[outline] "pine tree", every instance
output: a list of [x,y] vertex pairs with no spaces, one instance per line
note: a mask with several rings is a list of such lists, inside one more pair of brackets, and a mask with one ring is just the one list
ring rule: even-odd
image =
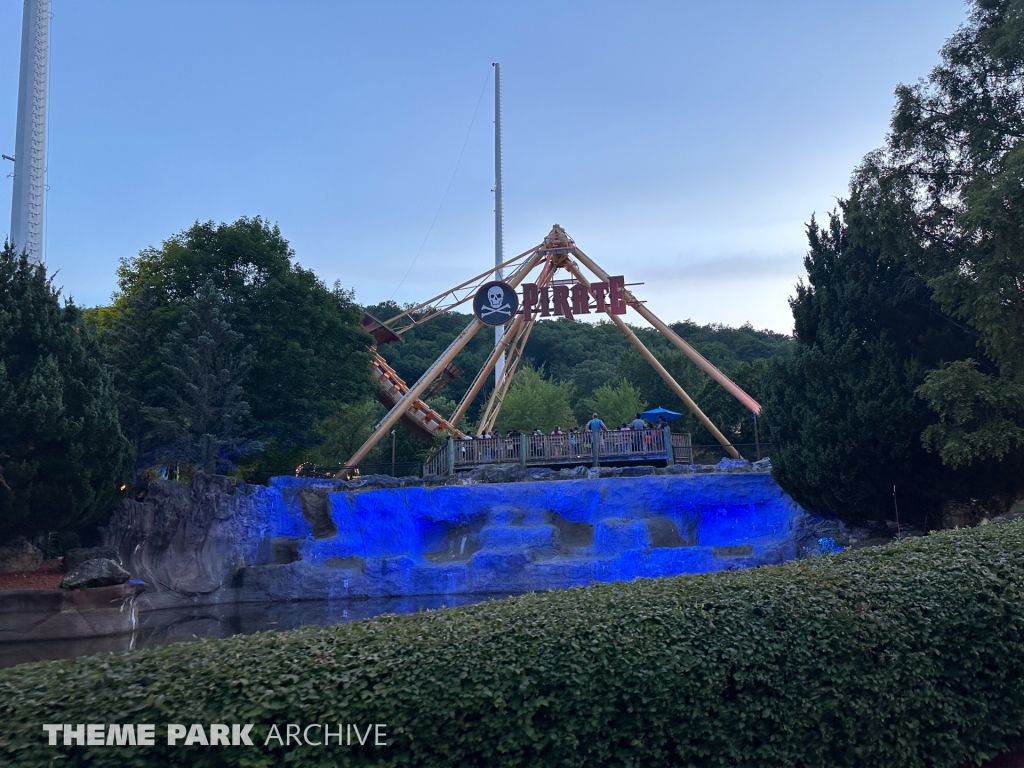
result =
[[939,310],[925,281],[890,250],[884,226],[865,212],[856,193],[831,217],[827,230],[812,222],[808,229],[807,284],[799,283],[792,305],[798,346],[791,360],[774,359],[767,375],[763,404],[771,433],[773,472],[781,486],[810,509],[828,509],[851,521],[892,518],[894,485],[903,521],[939,527],[942,502],[950,498],[996,494],[1004,486],[998,465],[977,466],[970,474],[943,466],[939,458],[922,447],[921,434],[937,419],[915,392],[929,371],[971,352],[976,337]]
[[126,295],[120,312],[115,314],[111,326],[103,335],[105,360],[112,369],[117,390],[122,430],[132,443],[136,458],[136,466],[146,466],[154,463],[152,425],[146,409],[157,405],[155,398],[159,390],[163,372],[158,358],[151,353],[158,344],[160,326],[155,317],[156,302],[153,290],[145,285],[139,292]]
[[0,539],[16,535],[31,536],[48,530],[83,529],[97,521],[120,497],[119,487],[131,477],[132,447],[119,428],[116,399],[110,372],[101,360],[99,346],[84,325],[79,310],[69,300],[62,308],[58,291],[42,266],[32,264],[6,242],[0,256],[0,470]]
[[241,335],[232,329],[226,315],[227,304],[211,282],[207,282],[189,303],[177,329],[170,334],[160,350],[160,358],[167,381],[161,388],[166,406],[144,409],[156,425],[156,432],[164,438],[162,454],[166,462],[184,461],[194,469],[210,473],[234,468],[234,461],[244,450],[254,447],[246,439],[245,430],[249,417],[249,409],[242,390],[242,384],[252,364],[252,349],[244,345]]

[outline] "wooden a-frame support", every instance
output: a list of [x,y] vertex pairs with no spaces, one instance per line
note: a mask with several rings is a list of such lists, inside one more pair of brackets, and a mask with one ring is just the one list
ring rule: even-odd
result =
[[[442,354],[392,408],[376,426],[370,436],[346,463],[345,467],[354,467],[359,464],[379,441],[400,419],[403,414],[429,387],[440,373],[457,355],[485,324],[475,317]],[[543,258],[535,252],[507,282],[514,289]],[[344,474],[347,470],[343,468],[339,474]]]
[[[609,317],[630,342],[651,366],[662,378],[698,419],[701,423],[719,442],[734,459],[740,458],[739,454],[735,448],[712,422],[665,368],[661,364],[620,317],[606,310]],[[565,265],[567,270],[591,291],[591,285],[575,265],[570,262]]]
[[[508,328],[500,341],[495,347],[482,368],[480,370],[449,421],[454,427],[458,426],[472,402],[493,370],[499,358],[512,343],[518,340],[521,332],[528,335],[536,318],[528,317],[525,312],[518,315]],[[505,373],[511,367],[514,374],[515,364],[507,364],[489,401],[484,413],[488,412],[494,400],[494,395],[506,379],[511,380],[511,373],[507,377]],[[544,270],[538,280],[538,286],[546,285],[554,271],[549,269],[549,265],[545,265]],[[485,419],[481,418],[480,424],[483,425]],[[528,326],[524,330],[524,324]]]
[[[657,330],[712,378],[756,415],[760,414],[761,406],[750,396],[677,334],[633,296],[627,289],[625,297],[627,304],[632,307]],[[609,281],[609,275],[577,247],[574,252],[581,262],[603,281]]]
[[502,406],[518,365],[521,360],[526,343],[536,321],[532,316],[525,322],[509,356],[499,382],[492,391],[491,395],[481,415],[476,434],[481,436],[492,429]]
[[[494,368],[499,357],[511,346],[508,362],[481,415],[477,434],[492,430],[536,318],[528,313],[524,312],[516,317],[475,378],[450,420],[452,426],[457,426]],[[347,469],[356,466],[397,422],[408,407],[426,391],[440,373],[458,354],[485,324],[475,317],[442,354],[375,427],[373,433],[346,464]],[[526,259],[506,282],[516,288],[535,267],[544,261],[544,268],[536,284],[542,287],[549,284],[557,269],[565,268],[594,295],[592,286],[569,256],[573,255],[595,275],[605,282],[610,282],[609,274],[573,244],[557,253],[544,251],[543,243],[507,261],[502,266],[510,265],[525,257]],[[624,297],[628,306],[632,307],[673,345],[757,416],[762,411],[759,404],[641,303],[627,290]],[[740,458],[734,447],[622,319],[606,308],[609,318],[687,407],[733,458]],[[410,315],[490,274],[490,270],[430,300],[389,319],[385,325]],[[417,321],[401,330],[407,330],[423,321]],[[556,226],[552,233],[566,234]],[[456,302],[453,306],[463,303],[467,297]]]
[[[503,369],[502,374],[481,414],[477,430],[477,435],[481,435],[493,428],[511,383],[524,352],[525,347],[536,321],[536,316],[529,315],[523,310],[524,323],[518,331],[518,337],[514,340],[510,354]],[[536,283],[538,289],[546,287],[550,282],[556,270],[549,261],[545,266]]]

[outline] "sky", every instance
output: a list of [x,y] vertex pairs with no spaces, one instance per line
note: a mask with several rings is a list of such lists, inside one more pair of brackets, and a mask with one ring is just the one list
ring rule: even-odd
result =
[[[792,332],[788,299],[803,271],[807,222],[834,209],[859,159],[884,142],[897,84],[914,82],[938,63],[940,46],[968,17],[962,0],[655,2],[328,2],[324,0],[52,0],[45,259],[59,286],[81,306],[105,304],[116,289],[116,264],[200,221],[226,222],[257,215],[280,226],[302,266],[354,290],[359,303],[422,301],[484,270],[494,262],[493,61],[502,63],[505,252],[510,256],[537,245],[557,221],[609,274],[624,274],[639,299],[667,322],[685,319]],[[22,1],[0,0],[0,149],[11,155],[14,145]],[[0,176],[0,231],[9,232],[11,181]]]

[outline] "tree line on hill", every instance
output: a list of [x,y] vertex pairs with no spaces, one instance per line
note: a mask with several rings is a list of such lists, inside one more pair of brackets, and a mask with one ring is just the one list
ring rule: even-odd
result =
[[[836,211],[807,225],[806,275],[791,300],[796,335],[682,321],[672,328],[764,405],[761,438],[770,442],[774,477],[802,505],[857,521],[903,516],[903,521],[937,528],[945,502],[973,500],[994,510],[1024,491],[1024,126],[1024,27],[1015,1],[975,0],[969,21],[945,44],[940,65],[921,83],[900,87],[886,145],[863,159]],[[258,217],[226,224],[200,223],[121,263],[111,305],[82,310],[61,298],[44,268],[31,265],[8,244],[0,255],[0,537],[93,526],[141,477],[227,471],[248,479],[290,471],[301,463],[338,464],[357,450],[383,414],[368,371],[369,354],[354,294],[301,267],[279,229]],[[685,412],[672,428],[691,432],[695,444],[715,442],[613,325],[557,319],[536,324],[496,428],[570,428],[596,412],[615,427],[649,405]],[[752,443],[752,415],[650,328],[634,331],[732,442]],[[416,381],[471,318],[451,312],[434,318],[380,351],[407,382]],[[444,415],[451,414],[491,349],[490,335],[481,333],[456,358],[466,374],[427,399]],[[401,429],[394,440],[397,461],[420,461],[434,449]],[[493,387],[493,376],[471,405],[464,427],[472,427]],[[405,309],[387,301],[364,309],[383,321]],[[391,442],[384,439],[366,462],[390,462]]]

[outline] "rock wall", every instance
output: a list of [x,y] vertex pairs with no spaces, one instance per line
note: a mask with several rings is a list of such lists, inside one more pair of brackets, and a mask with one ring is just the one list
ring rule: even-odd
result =
[[268,561],[268,555],[262,551],[271,535],[270,523],[275,517],[275,505],[280,507],[280,493],[269,488],[239,484],[227,477],[197,475],[190,487],[167,480],[152,483],[143,502],[124,500],[112,517],[105,534],[106,542],[117,549],[122,562],[134,578],[144,581],[149,588],[142,602],[146,606],[172,605],[185,600],[196,602],[224,599],[224,589],[240,566]]
[[142,599],[153,607],[185,602],[284,600],[437,594],[508,593],[583,585],[592,582],[694,573],[779,562],[795,557],[802,510],[781,491],[767,472],[675,474],[530,482],[399,487],[362,490],[340,481],[276,477],[269,487],[242,485],[220,477],[197,477],[190,488],[169,482],[156,482],[143,502],[125,501],[111,521],[107,535],[132,575],[151,586]]

